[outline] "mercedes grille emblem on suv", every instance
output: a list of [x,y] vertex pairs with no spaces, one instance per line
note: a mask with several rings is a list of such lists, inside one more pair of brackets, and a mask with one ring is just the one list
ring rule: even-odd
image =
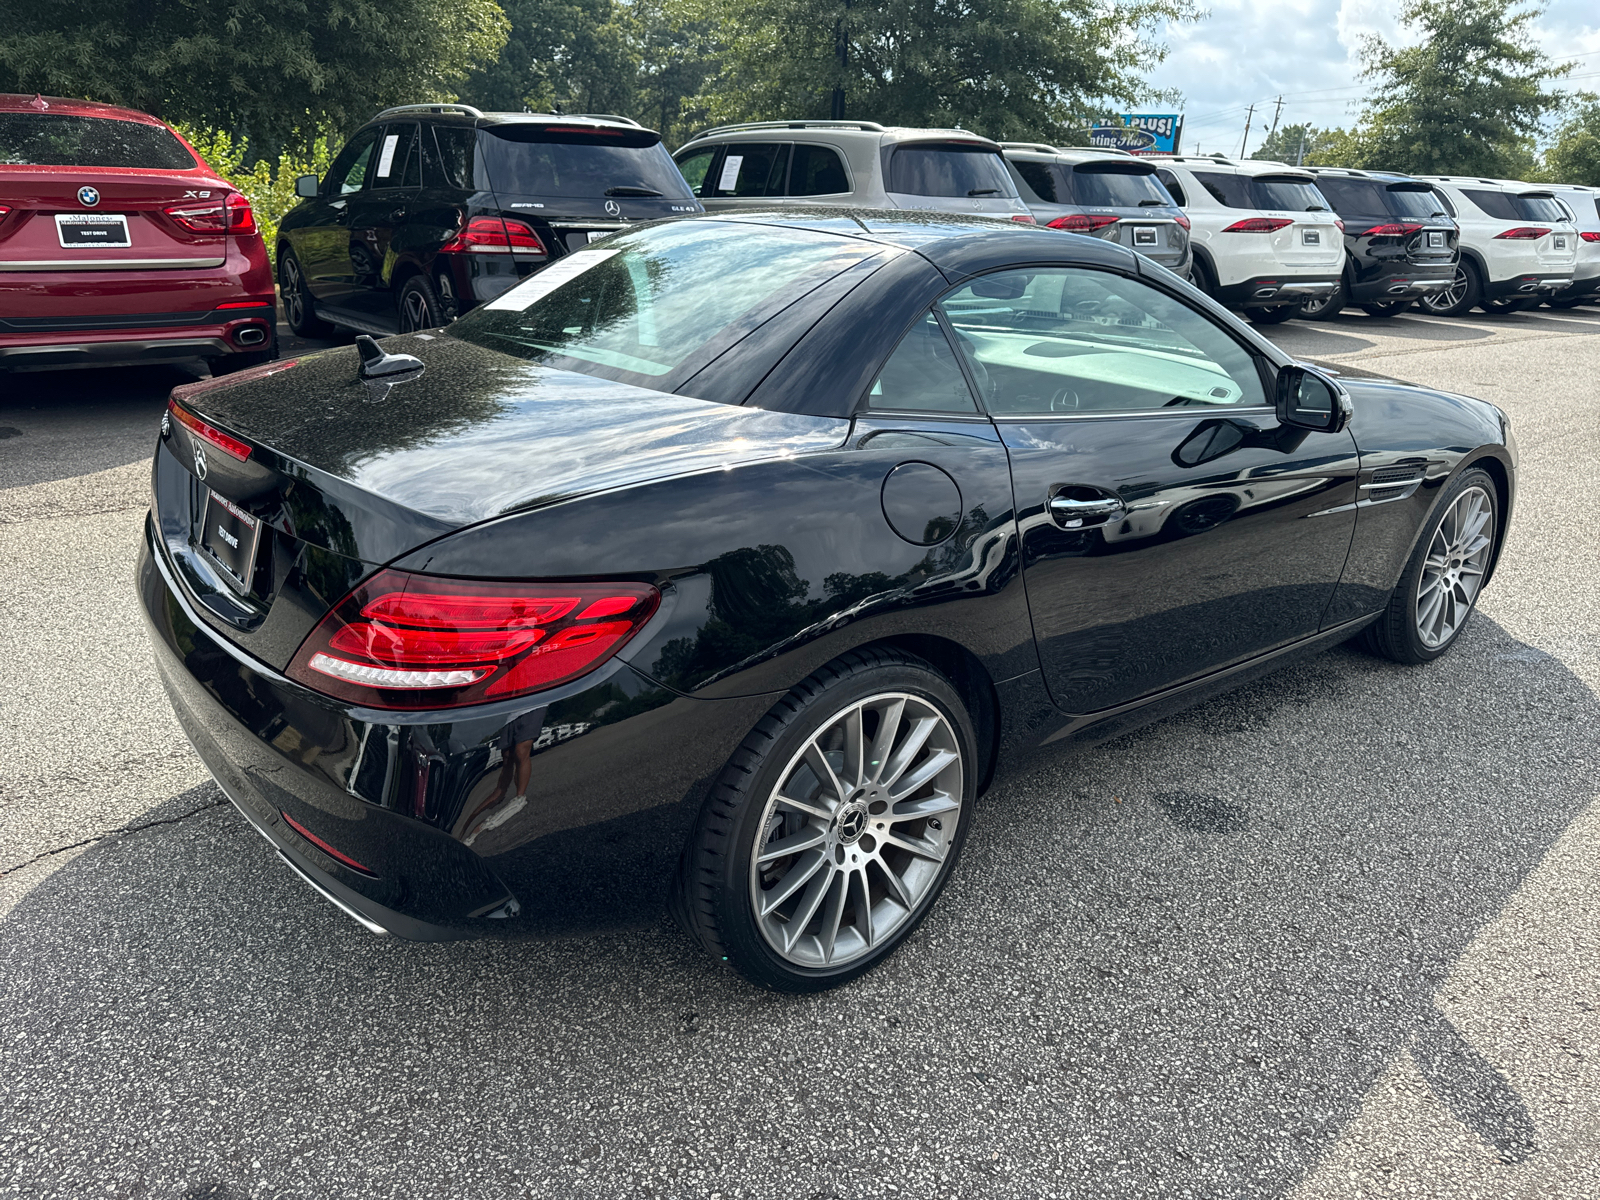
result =
[[207,461],[205,451],[202,446],[196,445],[193,452],[193,459],[196,477],[203,481],[207,475]]
[[605,210],[609,215],[616,216],[620,214],[620,205],[614,200],[608,200],[605,204]]
[[89,207],[97,206],[100,200],[100,194],[96,189],[90,186],[82,186],[77,193],[77,197],[82,205]]

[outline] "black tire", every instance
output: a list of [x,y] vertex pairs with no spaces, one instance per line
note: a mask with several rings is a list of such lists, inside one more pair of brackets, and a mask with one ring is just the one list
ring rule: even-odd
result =
[[1274,325],[1285,322],[1299,315],[1299,304],[1285,304],[1274,306],[1249,307],[1245,309],[1245,313],[1253,323],[1261,325]]
[[1479,305],[1483,312],[1490,315],[1507,315],[1536,307],[1542,302],[1536,297],[1508,297],[1497,299],[1485,299]]
[[445,325],[453,322],[463,314],[464,308],[457,294],[457,289],[452,276],[447,270],[440,270],[434,277],[434,289],[439,301],[441,312]]
[[1449,288],[1424,294],[1417,303],[1421,310],[1432,315],[1451,317],[1463,315],[1469,312],[1481,302],[1483,295],[1483,282],[1478,268],[1471,260],[1463,259],[1457,265],[1456,274]]
[[1371,316],[1379,318],[1390,318],[1395,317],[1411,309],[1415,301],[1411,299],[1393,301],[1365,303],[1360,306],[1362,310]]
[[396,300],[399,332],[408,333],[441,327],[449,322],[440,299],[431,281],[424,275],[414,275],[403,284]]
[[1359,636],[1365,648],[1378,655],[1403,664],[1419,664],[1429,662],[1443,655],[1453,646],[1468,623],[1480,592],[1474,591],[1465,614],[1442,644],[1428,646],[1419,631],[1418,610],[1419,585],[1435,535],[1457,501],[1470,490],[1478,489],[1487,495],[1493,522],[1486,564],[1493,564],[1494,541],[1500,534],[1501,500],[1494,481],[1487,471],[1474,467],[1462,473],[1440,499],[1431,513],[1409,561],[1382,615]]
[[[706,950],[761,988],[792,993],[816,992],[844,984],[876,966],[906,939],[935,903],[958,858],[970,820],[977,776],[976,739],[968,712],[952,685],[925,661],[897,649],[883,648],[849,652],[815,672],[776,704],[744,740],[713,787],[683,854],[672,907],[675,918]],[[807,902],[816,883],[823,884],[796,935],[796,942],[822,943],[803,932],[831,911],[835,883],[840,881],[838,912],[853,914],[848,922],[836,916],[834,941],[860,930],[863,909],[872,928],[875,912],[903,910],[896,926],[838,964],[809,966],[782,955],[763,932],[755,894],[767,877],[754,871],[758,849],[788,832],[772,808],[779,785],[792,789],[800,777],[798,761],[812,739],[830,730],[851,707],[885,693],[908,696],[945,720],[938,736],[949,735],[959,757],[961,798],[954,831],[946,831],[938,819],[927,820],[917,838],[943,839],[943,859],[927,861],[921,891],[909,907],[891,903],[882,864],[874,875],[870,852],[904,853],[873,842],[872,833],[885,827],[865,813],[883,814],[884,802],[875,800],[868,811],[864,794],[841,789],[854,803],[834,805],[828,844],[813,848],[821,865],[806,886],[793,888],[797,908]],[[869,861],[859,867],[861,881],[876,881],[879,892],[861,905],[854,890],[857,868],[833,867],[859,848]],[[832,841],[845,836],[840,813],[855,809],[859,820],[848,846]],[[865,715],[861,723],[863,750],[873,746]],[[803,834],[818,830],[801,817]],[[785,871],[782,858],[770,870]],[[788,871],[801,864],[797,852]],[[896,722],[903,733],[912,723]],[[772,887],[788,884],[788,874]],[[876,761],[893,763],[893,754]]]
[[1341,277],[1332,292],[1320,297],[1309,297],[1301,302],[1296,313],[1301,319],[1324,320],[1336,318],[1349,303],[1349,293],[1344,280]]
[[313,300],[302,269],[292,250],[280,245],[278,263],[279,293],[286,321],[293,333],[302,338],[321,339],[331,337],[335,331],[333,326],[314,315]]
[[1599,295],[1590,294],[1576,297],[1556,298],[1546,299],[1545,304],[1554,309],[1570,309],[1600,299]]
[[1218,293],[1218,284],[1214,273],[1209,264],[1197,254],[1192,260],[1191,271],[1191,281],[1195,287],[1210,298],[1217,299]]

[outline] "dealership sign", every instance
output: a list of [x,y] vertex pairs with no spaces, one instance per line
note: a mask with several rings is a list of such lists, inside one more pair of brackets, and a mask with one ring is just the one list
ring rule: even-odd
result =
[[1183,123],[1181,115],[1163,114],[1119,114],[1115,118],[1093,126],[1089,132],[1090,145],[1134,153],[1161,154],[1177,153]]

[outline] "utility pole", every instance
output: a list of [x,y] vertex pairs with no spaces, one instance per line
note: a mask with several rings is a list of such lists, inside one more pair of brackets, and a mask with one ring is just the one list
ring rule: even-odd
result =
[[1249,107],[1247,115],[1247,120],[1241,145],[1239,157],[1243,159],[1253,116],[1254,104],[1252,103]]
[[1299,149],[1296,162],[1297,167],[1303,165],[1307,132],[1307,128],[1303,126]]
[[1280,94],[1276,100],[1276,106],[1271,128],[1268,135],[1268,141],[1274,135],[1278,126],[1283,102],[1283,98]]

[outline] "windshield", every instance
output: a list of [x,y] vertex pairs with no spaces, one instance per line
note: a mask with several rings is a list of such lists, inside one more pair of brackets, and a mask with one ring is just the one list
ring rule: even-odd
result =
[[179,139],[164,127],[124,120],[39,113],[0,113],[0,165],[38,165],[80,167],[140,168],[154,170],[194,170],[198,164]]
[[478,168],[487,174],[482,183],[497,193],[586,198],[618,197],[690,199],[691,191],[655,133],[639,130],[565,132],[541,125],[513,123],[484,128],[480,133]]
[[448,335],[527,359],[577,371],[644,383],[666,375],[723,332],[744,332],[850,265],[882,250],[867,243],[813,231],[698,220],[661,225],[617,235],[556,262],[496,300],[478,308],[448,327]]
[[1173,200],[1156,178],[1153,170],[1132,170],[1119,164],[1110,166],[1097,164],[1078,164],[1071,172],[1071,190],[1077,204],[1087,206],[1135,208],[1140,207],[1172,207]]
[[890,160],[888,192],[921,196],[1015,198],[1016,192],[1001,154],[984,146],[916,144],[899,146]]

